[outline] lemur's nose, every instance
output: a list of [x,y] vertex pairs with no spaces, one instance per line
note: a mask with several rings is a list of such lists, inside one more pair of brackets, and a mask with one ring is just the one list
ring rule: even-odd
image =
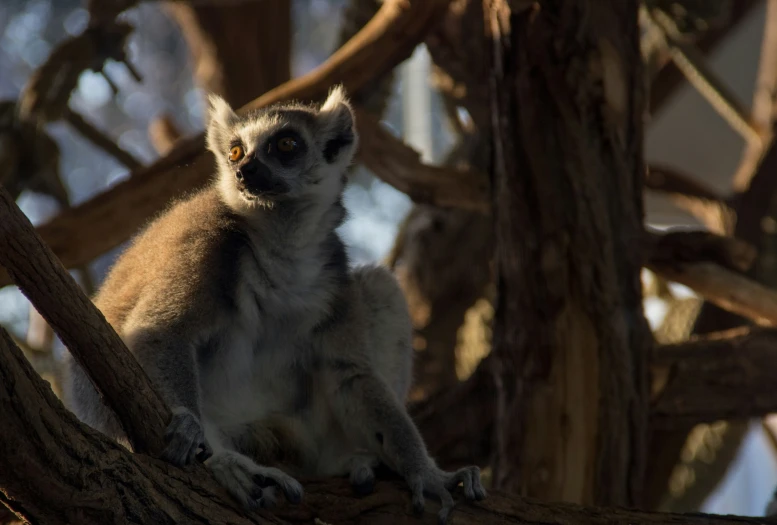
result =
[[239,168],[236,174],[238,181],[257,179],[259,177],[263,175],[265,176],[269,175],[269,169],[255,157],[249,160]]
[[238,182],[242,184],[251,191],[256,192],[264,192],[274,190],[278,182],[271,171],[269,167],[254,157],[250,159],[237,170],[236,177]]
[[241,173],[243,177],[251,177],[257,174],[259,166],[259,162],[257,159],[253,158],[242,166],[241,167],[238,173]]

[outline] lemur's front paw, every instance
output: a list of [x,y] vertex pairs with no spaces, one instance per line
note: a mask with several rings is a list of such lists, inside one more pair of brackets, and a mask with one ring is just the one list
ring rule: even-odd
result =
[[481,482],[480,475],[480,469],[476,466],[465,467],[453,472],[447,472],[443,471],[432,464],[420,469],[416,469],[405,476],[412,493],[413,508],[416,513],[423,513],[425,505],[424,494],[436,496],[441,500],[442,506],[438,514],[438,523],[445,524],[449,515],[455,504],[454,500],[450,492],[462,482],[466,499],[471,500],[483,500],[486,496],[486,492]]
[[166,430],[165,437],[167,444],[161,456],[162,459],[178,466],[191,464],[195,457],[201,461],[203,461],[212,455],[212,450],[205,438],[203,429],[197,417],[185,408],[177,407],[172,410],[173,416]]
[[224,451],[215,455],[206,461],[206,465],[212,472],[217,481],[235,498],[249,510],[255,510],[261,508],[272,508],[276,501],[275,494],[276,486],[280,487],[289,502],[296,504],[300,502],[304,492],[300,483],[289,475],[276,468],[259,466],[247,457],[234,451]]

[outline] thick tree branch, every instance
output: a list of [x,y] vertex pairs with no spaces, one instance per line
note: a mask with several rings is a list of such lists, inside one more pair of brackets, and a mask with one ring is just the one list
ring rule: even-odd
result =
[[244,3],[238,7],[225,3],[209,5],[194,5],[189,2],[166,2],[163,7],[177,20],[192,56],[196,83],[207,92],[213,92],[222,96],[234,107],[238,107],[250,101],[259,93],[265,93],[290,79],[291,49],[291,2],[268,1]]
[[777,370],[774,365],[774,357],[777,346],[777,330],[742,327],[695,338],[685,342],[657,347],[652,356],[652,366],[655,390],[653,395],[651,416],[653,424],[659,426],[676,426],[679,422],[690,424],[715,421],[723,419],[740,419],[765,415],[777,409]]
[[407,195],[416,203],[456,208],[487,213],[490,207],[488,200],[489,182],[486,175],[475,170],[433,166],[422,163],[418,152],[390,134],[374,117],[362,111],[356,110],[357,119],[360,136],[360,146],[356,158],[382,180]]
[[[204,150],[204,134],[180,140],[168,155],[149,166],[134,172],[131,177],[81,205],[60,215],[39,229],[40,235],[68,269],[85,263],[118,246],[136,233],[149,218],[163,210],[174,196],[203,186],[213,172],[213,156]],[[384,3],[375,18],[316,70],[271,90],[244,107],[242,111],[293,99],[314,100],[323,98],[333,84],[343,83],[350,93],[354,93],[407,58],[446,8],[449,0],[389,0]],[[9,284],[9,278],[0,271],[0,286]],[[427,191],[418,191],[423,196]]]
[[332,85],[342,82],[348,91],[354,92],[393,67],[409,56],[447,9],[451,0],[392,0],[386,2],[371,21],[318,68],[303,76],[292,80],[266,93],[243,107],[243,111],[259,108],[278,102],[292,99],[313,100],[322,99]]
[[777,292],[745,276],[713,263],[701,262],[697,263],[661,264],[648,263],[647,268],[670,280],[687,286],[699,294],[706,300],[728,311],[763,324],[777,325]]
[[152,388],[146,375],[124,345],[122,341],[36,233],[31,223],[16,205],[4,188],[0,187],[0,265],[4,266],[22,291],[52,327],[95,383],[96,387],[116,412],[135,450],[155,454],[162,450],[164,430],[170,418],[170,412],[156,392]]
[[734,238],[717,235],[704,231],[672,231],[660,233],[648,228],[645,233],[644,242],[648,264],[655,265],[672,265],[685,263],[710,262],[737,271],[747,271],[751,266],[757,254],[755,248],[747,242]]
[[[254,520],[243,518],[220,487],[199,468],[183,470],[141,454],[133,454],[105,436],[81,423],[62,404],[34,371],[4,330],[0,329],[0,420],[4,421],[0,428],[0,501],[32,523],[100,525],[127,523],[270,523],[258,516]],[[145,401],[139,392],[127,392],[123,403],[129,405]],[[73,325],[99,329],[105,322],[100,320],[95,325]],[[155,414],[147,402],[143,408],[150,418]],[[132,378],[132,369],[127,369],[122,377]],[[58,292],[51,290],[49,295],[53,296]]]
[[[755,417],[777,412],[777,391],[773,388],[777,380],[777,371],[774,366],[774,349],[777,345],[777,328],[740,328],[711,334],[678,344],[656,346],[652,356],[653,390],[651,402],[651,421],[663,428],[728,419]],[[428,444],[430,451],[442,465],[453,467],[466,464],[487,464],[493,444],[488,440],[494,421],[494,406],[495,386],[490,370],[493,358],[487,357],[468,380],[442,394],[411,407],[411,413]],[[460,425],[450,425],[450,413],[455,413]]]
[[[335,523],[342,525],[369,524],[436,524],[436,504],[429,502],[422,520],[411,514],[408,493],[399,482],[379,481],[374,494],[355,499],[347,480],[304,480],[307,494],[299,508],[282,504],[276,511],[244,514],[236,508],[223,491],[200,467],[183,470],[140,454],[132,454],[103,435],[81,423],[66,409],[30,366],[5,332],[0,328],[0,450],[0,501],[33,523],[100,525],[127,523],[227,523],[239,525],[271,523]],[[459,503],[451,516],[450,525],[501,524],[541,525],[556,524],[602,525],[612,523],[652,524],[745,525],[763,523],[761,519],[697,515],[662,514],[616,509],[599,509],[526,500],[492,492],[485,501],[475,504]]]
[[740,273],[749,269],[755,258],[755,249],[748,243],[732,238],[716,236],[705,232],[674,232],[662,235],[647,232],[645,244],[648,253],[646,267],[668,279],[687,286],[709,301],[724,309],[761,323],[777,324],[777,292]]
[[[528,3],[493,0],[486,4],[487,24],[493,52],[489,82],[494,143],[492,195],[496,237],[497,302],[495,306],[493,335],[494,379],[497,391],[493,485],[545,499],[602,504],[639,505],[645,462],[648,416],[647,362],[652,338],[643,310],[639,274],[641,262],[640,235],[643,229],[642,191],[645,168],[642,155],[644,93],[636,2],[543,2],[541,8],[522,10]],[[610,77],[617,78],[618,89],[603,88]],[[590,23],[577,24],[583,15]]]

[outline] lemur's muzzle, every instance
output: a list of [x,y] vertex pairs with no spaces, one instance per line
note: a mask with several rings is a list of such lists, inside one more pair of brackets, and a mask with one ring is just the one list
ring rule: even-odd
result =
[[237,185],[240,191],[255,197],[270,197],[280,195],[287,193],[290,189],[287,183],[281,178],[273,174],[269,167],[260,161],[255,156],[241,166],[236,172]]

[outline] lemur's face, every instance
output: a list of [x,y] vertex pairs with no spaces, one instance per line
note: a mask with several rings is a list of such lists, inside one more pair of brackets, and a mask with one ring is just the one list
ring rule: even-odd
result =
[[256,206],[271,207],[278,202],[303,198],[330,201],[342,191],[344,170],[351,161],[356,145],[353,116],[341,90],[335,90],[320,110],[304,106],[276,106],[260,110],[241,117],[236,115],[222,99],[211,96],[211,121],[208,127],[208,146],[216,156],[219,168],[219,187],[228,204],[240,211],[246,211]]

